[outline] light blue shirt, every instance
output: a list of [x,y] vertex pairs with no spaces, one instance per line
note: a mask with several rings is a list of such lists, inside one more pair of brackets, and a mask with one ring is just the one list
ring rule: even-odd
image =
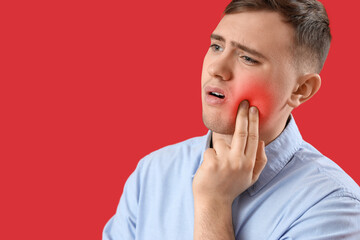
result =
[[[351,239],[360,240],[360,193],[359,186],[337,165],[303,140],[293,118],[291,119],[287,126],[278,138],[265,147],[268,163],[256,183],[236,198],[233,203],[232,210],[233,223],[236,239],[249,240],[296,239],[313,240]],[[142,159],[135,170],[127,180],[116,214],[108,221],[103,232],[103,240],[129,240],[133,239],[142,240],[189,240],[193,238],[194,213],[192,187],[193,176],[202,162],[205,149],[209,147],[211,139],[211,131],[207,135],[190,139],[177,144],[165,147],[150,154]]]

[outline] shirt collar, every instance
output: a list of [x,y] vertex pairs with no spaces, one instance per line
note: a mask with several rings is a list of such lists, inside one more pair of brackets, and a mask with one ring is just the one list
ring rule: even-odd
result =
[[[267,158],[267,163],[264,169],[260,175],[258,181],[247,190],[250,196],[253,196],[275,177],[285,166],[291,159],[294,154],[298,151],[303,140],[295,121],[291,114],[289,122],[281,134],[274,140],[265,147],[265,150]],[[198,168],[202,164],[204,151],[209,148],[212,138],[212,132],[209,130],[206,136],[206,143],[202,152]]]
[[203,147],[201,153],[201,155],[199,163],[196,169],[194,169],[192,176],[193,179],[196,173],[203,161],[204,155],[205,150],[209,148],[211,144],[212,138],[212,132],[210,129],[204,137],[205,137],[205,144],[201,147]]

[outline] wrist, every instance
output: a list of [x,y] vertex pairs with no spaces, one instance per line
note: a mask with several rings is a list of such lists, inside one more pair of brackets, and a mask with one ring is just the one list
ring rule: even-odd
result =
[[199,200],[194,202],[194,240],[203,239],[219,239],[219,236],[222,236],[221,239],[234,239],[234,232],[232,220],[232,205],[229,201],[217,200],[213,199]]
[[216,215],[220,215],[223,213],[230,213],[231,215],[232,201],[225,200],[211,199],[196,199],[198,200],[194,200],[194,206],[195,214],[203,212],[210,212]]
[[195,195],[194,200],[194,205],[195,207],[206,208],[231,208],[233,201],[233,199],[223,198],[208,198],[196,197]]

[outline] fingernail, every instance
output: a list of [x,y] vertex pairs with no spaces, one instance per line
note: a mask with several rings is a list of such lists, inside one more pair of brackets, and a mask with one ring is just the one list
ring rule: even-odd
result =
[[250,108],[250,112],[255,114],[256,112],[257,114],[257,108],[253,106]]
[[245,100],[241,102],[240,107],[244,109],[248,108],[248,102],[249,101]]

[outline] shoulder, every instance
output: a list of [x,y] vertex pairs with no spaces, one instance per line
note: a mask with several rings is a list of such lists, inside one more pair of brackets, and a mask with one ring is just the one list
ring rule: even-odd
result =
[[295,153],[293,161],[297,168],[302,172],[304,177],[303,181],[314,186],[316,184],[315,188],[319,188],[330,196],[343,197],[348,197],[360,202],[360,189],[358,185],[340,166],[317,150],[317,149],[310,144],[304,141],[299,150]]
[[[293,158],[286,167],[292,174],[287,180],[294,183],[286,189],[289,194],[287,201],[285,201],[285,208],[290,205],[291,207],[290,216],[286,216],[291,220],[286,228],[285,234],[279,239],[359,239],[360,215],[360,189],[354,180],[333,161],[321,153],[311,145],[309,143],[303,142],[302,146],[295,154]],[[291,181],[290,179],[296,179]]]
[[201,156],[205,149],[208,139],[209,133],[203,136],[194,137],[180,142],[166,146],[154,151],[147,155],[139,161],[138,167],[141,171],[161,169],[162,171],[176,168],[180,170],[184,168],[191,168],[196,166],[201,157]]
[[150,159],[158,159],[163,157],[170,158],[168,157],[175,158],[179,155],[178,154],[182,155],[186,155],[190,154],[195,151],[196,152],[200,152],[205,146],[207,138],[207,135],[203,135],[205,136],[200,136],[191,138],[177,143],[166,146],[154,151],[147,155],[144,159],[144,161],[150,161]]

